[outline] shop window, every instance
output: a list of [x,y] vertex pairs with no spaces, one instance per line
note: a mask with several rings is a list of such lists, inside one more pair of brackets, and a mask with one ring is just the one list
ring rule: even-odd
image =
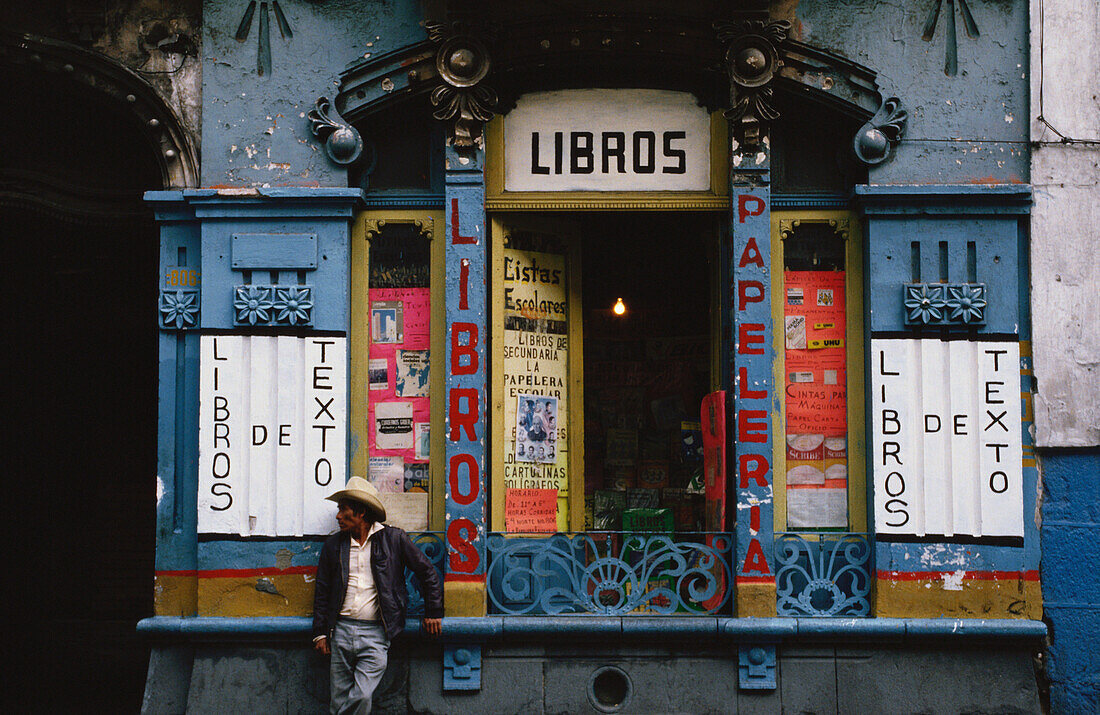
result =
[[351,168],[350,185],[360,187],[374,194],[430,193],[439,194],[443,191],[442,165],[443,133],[440,123],[431,117],[431,108],[425,100],[407,103],[373,115],[356,125],[364,141],[363,157]]
[[783,389],[783,407],[775,441],[776,487],[776,527],[782,531],[864,531],[866,527],[865,482],[863,462],[864,428],[863,412],[862,291],[861,257],[854,222],[840,212],[773,213],[773,255],[781,270],[772,271],[776,318],[775,345]]
[[441,216],[392,212],[364,212],[356,221],[352,243],[351,416],[353,473],[367,477],[380,491],[388,513],[388,523],[416,532],[430,530],[432,511],[440,522],[439,509],[431,509],[431,498],[441,499],[441,490],[436,488],[440,449],[435,409],[439,401],[432,398],[439,385],[440,368],[433,356],[443,354],[433,328],[439,321],[435,264],[441,261],[438,242],[432,242],[433,230]]
[[705,522],[700,407],[704,396],[718,386],[717,326],[718,218],[698,215],[614,213],[557,218],[527,216],[498,218],[494,224],[494,475],[493,510],[493,530],[513,532],[593,531],[674,533],[703,531]]
[[847,196],[853,185],[866,183],[866,167],[854,159],[851,147],[852,138],[865,120],[852,118],[825,106],[808,105],[805,96],[796,97],[778,91],[775,97],[780,116],[774,123],[771,130],[772,164],[772,189],[774,194],[790,195],[825,194]]

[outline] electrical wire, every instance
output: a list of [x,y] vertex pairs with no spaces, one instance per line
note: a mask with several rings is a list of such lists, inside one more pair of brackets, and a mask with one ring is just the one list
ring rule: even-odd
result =
[[1035,120],[1041,123],[1059,137],[1059,141],[1040,141],[1030,142],[1034,146],[1067,145],[1073,144],[1095,146],[1100,145],[1100,140],[1071,138],[1065,135],[1046,119],[1044,115],[1044,89],[1045,67],[1045,0],[1039,0],[1039,42],[1040,46],[1039,61],[1040,66],[1039,79],[1039,113]]

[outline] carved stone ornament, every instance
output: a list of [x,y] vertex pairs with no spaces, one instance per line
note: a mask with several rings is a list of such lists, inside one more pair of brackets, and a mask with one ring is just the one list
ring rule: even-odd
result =
[[341,117],[327,97],[320,97],[315,104],[315,108],[308,113],[312,134],[325,143],[325,151],[329,158],[337,164],[346,165],[354,163],[361,155],[364,143],[358,131]]
[[714,23],[719,41],[726,46],[725,63],[730,82],[730,107],[724,114],[733,124],[734,135],[743,151],[759,144],[770,122],[778,118],[779,113],[771,103],[773,91],[769,85],[781,64],[777,47],[786,40],[790,27],[788,21],[752,20]]
[[426,25],[430,40],[440,45],[436,57],[436,68],[443,82],[431,93],[431,102],[436,109],[433,115],[438,119],[452,122],[452,142],[455,147],[466,148],[474,146],[483,124],[491,120],[498,100],[495,91],[480,82],[488,75],[491,63],[487,47],[472,34],[464,23],[450,23],[430,23]]
[[892,156],[905,131],[908,117],[907,112],[901,109],[901,101],[896,97],[890,97],[884,101],[876,114],[857,131],[853,139],[853,150],[858,159],[868,165],[876,165],[882,163]]

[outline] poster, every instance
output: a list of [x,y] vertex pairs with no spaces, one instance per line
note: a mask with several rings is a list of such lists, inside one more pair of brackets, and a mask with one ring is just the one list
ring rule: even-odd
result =
[[515,462],[540,463],[554,463],[556,459],[557,435],[557,398],[524,393],[519,393],[517,397],[516,417]]
[[429,397],[429,350],[407,350],[397,349],[396,354],[396,367],[395,392],[398,397]]
[[403,305],[401,301],[371,301],[371,339],[373,343],[386,344],[395,344],[403,342],[404,336],[404,326]]
[[368,480],[382,493],[404,492],[404,464],[401,457],[387,456],[370,456],[368,463]]
[[558,491],[554,489],[506,489],[506,528],[507,532],[552,533],[557,530],[557,505]]
[[505,484],[508,489],[557,489],[562,497],[568,487],[568,398],[566,386],[569,353],[566,260],[562,255],[541,252],[504,249],[503,311],[504,323],[503,368],[502,373],[506,432],[503,447]]
[[375,445],[382,450],[413,450],[413,408],[410,402],[383,402],[375,405]]
[[387,390],[389,387],[389,379],[388,360],[384,359],[372,359],[368,360],[368,369],[369,387],[370,391]]
[[415,459],[426,461],[429,459],[430,451],[430,423],[424,422],[414,422],[414,443]]
[[412,462],[414,463],[404,463],[404,477],[403,492],[427,493],[429,486],[429,465],[425,463]]

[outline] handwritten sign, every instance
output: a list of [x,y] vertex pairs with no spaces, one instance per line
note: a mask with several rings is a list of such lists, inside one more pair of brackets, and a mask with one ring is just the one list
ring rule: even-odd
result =
[[535,93],[520,97],[514,109],[505,116],[505,189],[509,191],[704,191],[710,189],[710,116],[689,93],[644,89],[585,89]]
[[558,491],[554,489],[507,489],[506,494],[505,519],[507,532],[544,533],[555,532],[557,527],[557,505]]

